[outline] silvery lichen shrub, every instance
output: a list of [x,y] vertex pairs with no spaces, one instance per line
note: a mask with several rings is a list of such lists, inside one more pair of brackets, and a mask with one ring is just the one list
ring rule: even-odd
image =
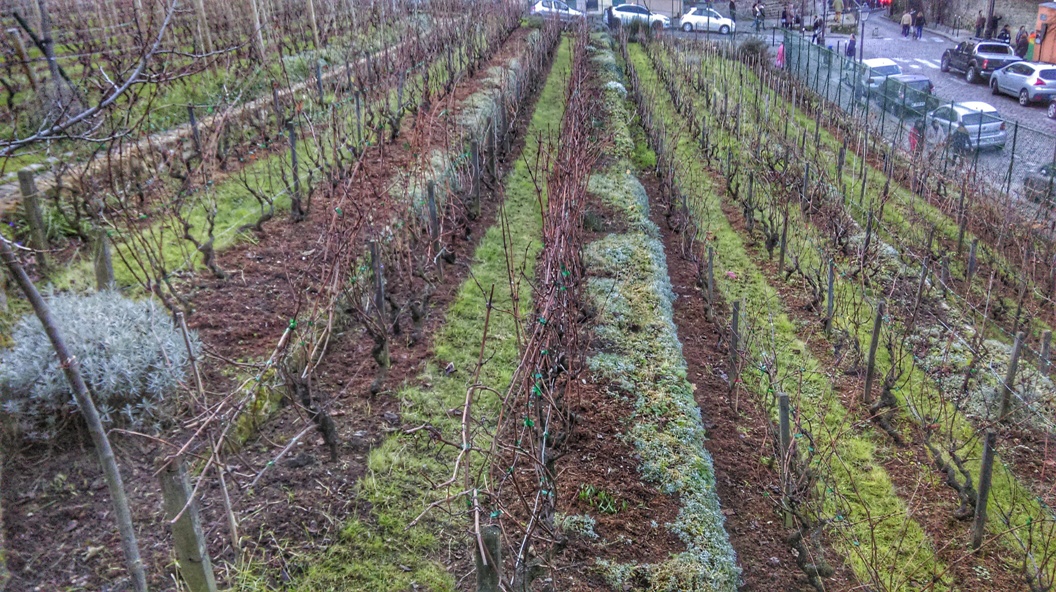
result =
[[[151,300],[133,301],[113,292],[99,292],[89,295],[59,294],[48,297],[48,304],[71,354],[76,357],[84,379],[105,425],[152,431],[159,430],[171,404],[171,396],[184,378],[189,361],[182,335],[174,326],[165,309],[156,307]],[[18,321],[11,334],[13,347],[0,351],[0,399],[5,413],[16,419],[24,436],[35,439],[53,438],[60,429],[69,424],[77,409],[72,390],[40,321],[31,313]],[[192,349],[201,349],[196,335],[191,334]]]

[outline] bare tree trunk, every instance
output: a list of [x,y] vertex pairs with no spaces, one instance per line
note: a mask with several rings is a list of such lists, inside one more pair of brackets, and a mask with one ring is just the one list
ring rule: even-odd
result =
[[[129,505],[120,471],[98,412],[79,371],[79,363],[69,352],[49,308],[17,259],[7,241],[0,237],[0,257],[29,301],[50,340],[72,389],[78,406],[85,419],[95,447],[111,496],[127,566],[137,592],[147,592],[147,587],[144,567],[140,556]],[[43,9],[44,0],[40,0]]]

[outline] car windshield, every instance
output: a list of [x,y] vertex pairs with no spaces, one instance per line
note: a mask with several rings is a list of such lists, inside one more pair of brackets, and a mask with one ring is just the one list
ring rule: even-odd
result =
[[978,47],[978,53],[1002,54],[1011,55],[1014,53],[1011,46],[995,44],[983,44]]
[[920,91],[926,91],[930,90],[931,84],[929,80],[917,80],[904,83],[912,89]]
[[890,65],[886,66],[882,66],[871,68],[872,75],[877,76],[887,76],[896,75],[901,73],[899,66],[895,65]]
[[1056,69],[1043,69],[1038,72],[1038,76],[1042,79],[1048,81],[1056,81]]
[[967,126],[995,123],[998,123],[1002,120],[994,113],[987,113],[975,112],[966,114],[962,118],[962,122]]

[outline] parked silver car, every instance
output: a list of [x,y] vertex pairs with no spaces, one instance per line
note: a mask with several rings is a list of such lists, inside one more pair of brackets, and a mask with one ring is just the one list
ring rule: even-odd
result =
[[[926,125],[930,127],[935,122],[953,149],[959,151],[972,151],[988,148],[1002,149],[1007,141],[1006,123],[995,108],[987,103],[972,101],[940,106],[926,115]],[[957,137],[956,132],[962,124],[966,130],[962,137]]]
[[1033,102],[1048,102],[1051,98],[1056,97],[1056,66],[1046,63],[1021,61],[1009,65],[995,71],[992,76],[990,82],[991,92],[996,95],[1002,93],[1018,97],[1020,105],[1026,106]]

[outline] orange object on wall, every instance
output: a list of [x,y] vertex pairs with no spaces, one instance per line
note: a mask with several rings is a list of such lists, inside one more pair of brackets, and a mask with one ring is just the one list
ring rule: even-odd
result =
[[1033,59],[1037,61],[1056,63],[1056,2],[1045,2],[1038,5],[1038,15],[1036,23]]

